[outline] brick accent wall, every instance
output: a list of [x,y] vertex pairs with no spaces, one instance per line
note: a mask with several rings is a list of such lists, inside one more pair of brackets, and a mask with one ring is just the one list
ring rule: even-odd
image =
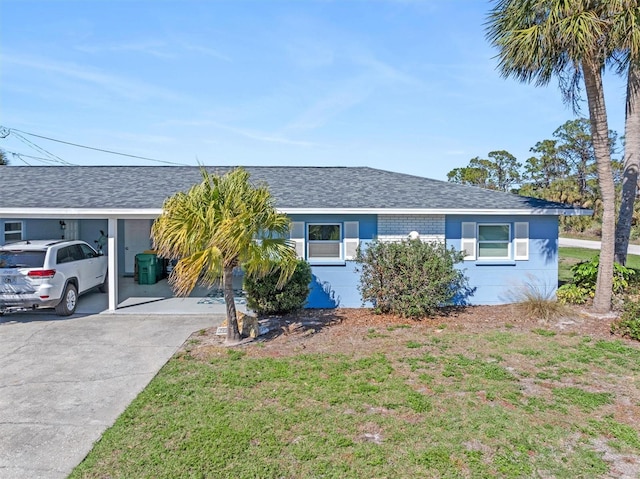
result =
[[378,239],[382,241],[397,241],[408,238],[408,234],[413,231],[417,231],[423,241],[445,241],[445,215],[378,215]]

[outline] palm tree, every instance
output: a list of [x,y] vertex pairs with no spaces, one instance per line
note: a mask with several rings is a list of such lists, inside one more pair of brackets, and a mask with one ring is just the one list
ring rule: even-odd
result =
[[579,91],[579,81],[583,78],[590,116],[590,123],[603,208],[602,227],[602,245],[596,290],[593,307],[596,312],[609,312],[611,307],[615,229],[615,192],[612,173],[607,119],[602,80],[602,74],[609,52],[605,43],[608,25],[593,8],[607,2],[596,2],[585,0],[498,0],[489,15],[487,28],[489,41],[498,49],[499,67],[504,77],[514,77],[522,81],[545,85],[555,76],[559,77],[561,89],[566,99],[576,105]]
[[625,265],[634,209],[640,165],[640,8],[637,0],[618,0],[611,3],[616,7],[611,15],[612,20],[611,47],[617,54],[615,58],[619,65],[619,72],[627,71],[627,80],[624,163],[621,201],[616,229],[615,258],[621,264]]
[[154,245],[160,256],[178,261],[169,278],[176,295],[187,296],[198,283],[210,286],[222,281],[228,326],[226,340],[227,345],[237,343],[241,338],[238,326],[232,281],[235,268],[242,267],[246,275],[260,277],[274,271],[278,265],[281,271],[279,285],[283,285],[295,270],[296,262],[295,250],[285,238],[290,224],[288,217],[274,210],[274,201],[266,185],[252,185],[249,180],[249,173],[240,167],[222,175],[210,174],[202,167],[202,182],[194,186],[187,192],[180,192],[164,201],[162,214],[155,221],[152,227],[152,237]]

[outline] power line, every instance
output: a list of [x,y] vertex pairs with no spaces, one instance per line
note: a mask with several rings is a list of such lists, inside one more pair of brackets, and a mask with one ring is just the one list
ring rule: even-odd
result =
[[57,161],[49,158],[45,158],[26,154],[12,151],[8,150],[3,150],[8,154],[12,155],[12,157],[20,160],[29,166],[32,165],[26,161],[25,158],[36,160],[48,163],[58,163]]
[[14,131],[14,135],[21,141],[27,145],[39,152],[49,156],[54,163],[58,163],[62,164],[66,166],[72,165],[72,164],[53,154],[43,148],[40,147],[34,143],[29,140],[25,138],[20,134]]
[[100,152],[149,161],[150,161],[172,165],[182,166],[184,165],[180,163],[167,161],[135,155],[94,147],[92,147],[75,143],[52,138],[16,129],[0,127],[0,132],[7,130],[10,132],[15,132],[59,143]]

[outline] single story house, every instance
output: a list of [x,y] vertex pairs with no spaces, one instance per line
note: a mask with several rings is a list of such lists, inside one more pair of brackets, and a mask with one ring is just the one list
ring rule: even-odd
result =
[[[464,270],[474,294],[466,300],[471,304],[497,304],[510,302],[511,292],[527,283],[553,291],[557,284],[558,254],[558,217],[562,215],[586,215],[592,211],[557,203],[367,167],[258,167],[246,167],[253,181],[268,183],[278,209],[292,219],[291,237],[299,255],[312,265],[313,282],[308,307],[360,307],[359,278],[353,261],[358,244],[376,239],[388,241],[399,240],[417,233],[421,239],[443,241],[450,247],[466,251],[465,261],[458,266]],[[109,267],[109,310],[118,309],[118,279],[134,272],[135,255],[151,248],[150,231],[152,222],[161,212],[164,199],[179,191],[185,191],[201,180],[200,168],[187,166],[0,166],[0,244],[16,240],[57,238],[80,239],[92,244],[105,232]],[[207,167],[208,171],[223,174],[233,167]]]

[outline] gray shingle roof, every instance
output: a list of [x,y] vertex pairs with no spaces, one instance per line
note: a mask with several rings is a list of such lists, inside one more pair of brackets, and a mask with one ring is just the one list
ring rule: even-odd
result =
[[[253,181],[267,182],[280,210],[303,208],[344,209],[469,209],[473,210],[486,209],[561,209],[574,210],[571,206],[463,185],[366,167],[245,167]],[[4,208],[68,208],[113,209],[161,208],[165,198],[179,191],[185,191],[201,180],[199,168],[186,166],[92,166],[47,167],[8,166],[0,168],[0,210]],[[206,167],[211,172],[224,173],[233,167]]]

